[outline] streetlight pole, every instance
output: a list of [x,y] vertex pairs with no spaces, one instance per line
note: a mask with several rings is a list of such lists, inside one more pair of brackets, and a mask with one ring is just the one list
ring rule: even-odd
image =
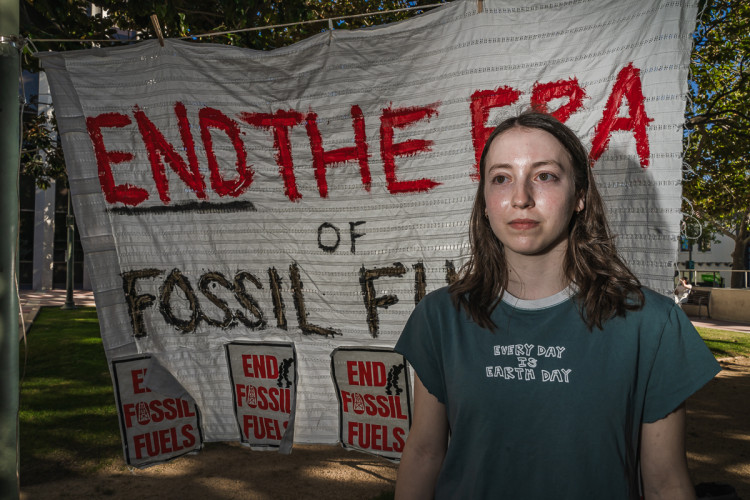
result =
[[72,197],[70,187],[68,187],[67,204],[67,214],[66,218],[67,234],[66,269],[66,299],[64,304],[61,309],[66,310],[77,309],[73,297],[74,279],[74,248],[75,226],[75,220],[72,209]]
[[20,112],[19,89],[20,73],[19,2],[15,0],[0,0],[0,91],[0,188],[2,192],[0,199],[0,229],[3,235],[0,245],[0,371],[0,454],[0,490],[4,499],[17,500],[19,496],[18,457],[19,366],[19,308],[16,284],[18,254],[17,250],[19,211],[18,179],[20,160]]

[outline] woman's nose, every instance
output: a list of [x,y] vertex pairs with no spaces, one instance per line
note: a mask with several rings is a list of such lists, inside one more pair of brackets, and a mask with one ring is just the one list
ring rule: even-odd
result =
[[528,208],[533,206],[534,204],[533,196],[531,188],[527,182],[518,182],[515,186],[512,195],[512,205],[516,208]]

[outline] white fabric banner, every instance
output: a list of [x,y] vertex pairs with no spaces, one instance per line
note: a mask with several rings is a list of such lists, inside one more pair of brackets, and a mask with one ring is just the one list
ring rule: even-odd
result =
[[337,347],[392,347],[415,304],[425,293],[444,285],[468,256],[468,219],[476,188],[476,158],[493,124],[532,105],[548,110],[570,125],[592,149],[594,168],[622,254],[646,286],[671,294],[680,220],[682,127],[696,2],[645,0],[485,1],[482,14],[473,1],[456,1],[407,21],[363,30],[326,32],[289,47],[267,52],[183,41],[150,41],[124,47],[43,54],[66,156],[76,216],[94,290],[106,352],[110,359],[148,353],[177,378],[197,404],[206,441],[239,440],[225,347],[230,342],[281,342],[295,345],[298,377],[294,438],[297,443],[334,443],[338,441],[338,404],[330,372],[330,353]]

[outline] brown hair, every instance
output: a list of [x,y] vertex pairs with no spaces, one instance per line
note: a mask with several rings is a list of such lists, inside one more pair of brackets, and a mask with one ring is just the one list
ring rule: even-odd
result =
[[486,205],[484,190],[486,180],[485,167],[489,146],[496,137],[513,128],[539,129],[548,132],[559,141],[569,154],[573,168],[576,195],[584,199],[584,209],[572,216],[569,227],[567,250],[563,269],[565,276],[574,283],[578,291],[575,298],[579,306],[582,318],[590,330],[595,326],[601,329],[604,322],[612,317],[625,315],[626,311],[641,309],[644,300],[639,281],[618,255],[607,223],[604,205],[595,184],[587,151],[573,131],[550,115],[533,110],[505,120],[494,129],[488,138],[480,159],[480,178],[470,220],[469,234],[472,252],[469,261],[462,267],[460,276],[450,287],[451,296],[457,308],[463,307],[471,318],[479,325],[494,331],[496,327],[491,318],[492,312],[499,303],[508,283],[508,274],[503,245],[494,234],[488,220],[484,216]]

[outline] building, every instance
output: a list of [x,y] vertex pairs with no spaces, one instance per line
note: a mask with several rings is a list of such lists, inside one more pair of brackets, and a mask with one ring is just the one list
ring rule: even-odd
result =
[[[726,236],[716,234],[715,241],[700,241],[692,240],[692,250],[690,242],[687,238],[681,238],[677,264],[677,268],[681,275],[688,275],[691,282],[700,285],[709,286],[730,287],[732,270],[732,254],[734,250],[735,242]],[[744,267],[748,267],[747,261]]]
[[[67,272],[67,234],[68,190],[62,183],[54,183],[46,190],[39,189],[35,184],[35,180],[29,176],[21,175],[19,182],[19,199],[20,203],[18,252],[19,256],[18,283],[20,288],[39,290],[58,288],[66,288]],[[44,72],[32,73],[24,72],[24,87],[29,105],[25,108],[24,113],[47,113],[51,108],[51,97]],[[85,271],[83,251],[76,230],[74,252],[74,288],[81,289],[90,288]]]

